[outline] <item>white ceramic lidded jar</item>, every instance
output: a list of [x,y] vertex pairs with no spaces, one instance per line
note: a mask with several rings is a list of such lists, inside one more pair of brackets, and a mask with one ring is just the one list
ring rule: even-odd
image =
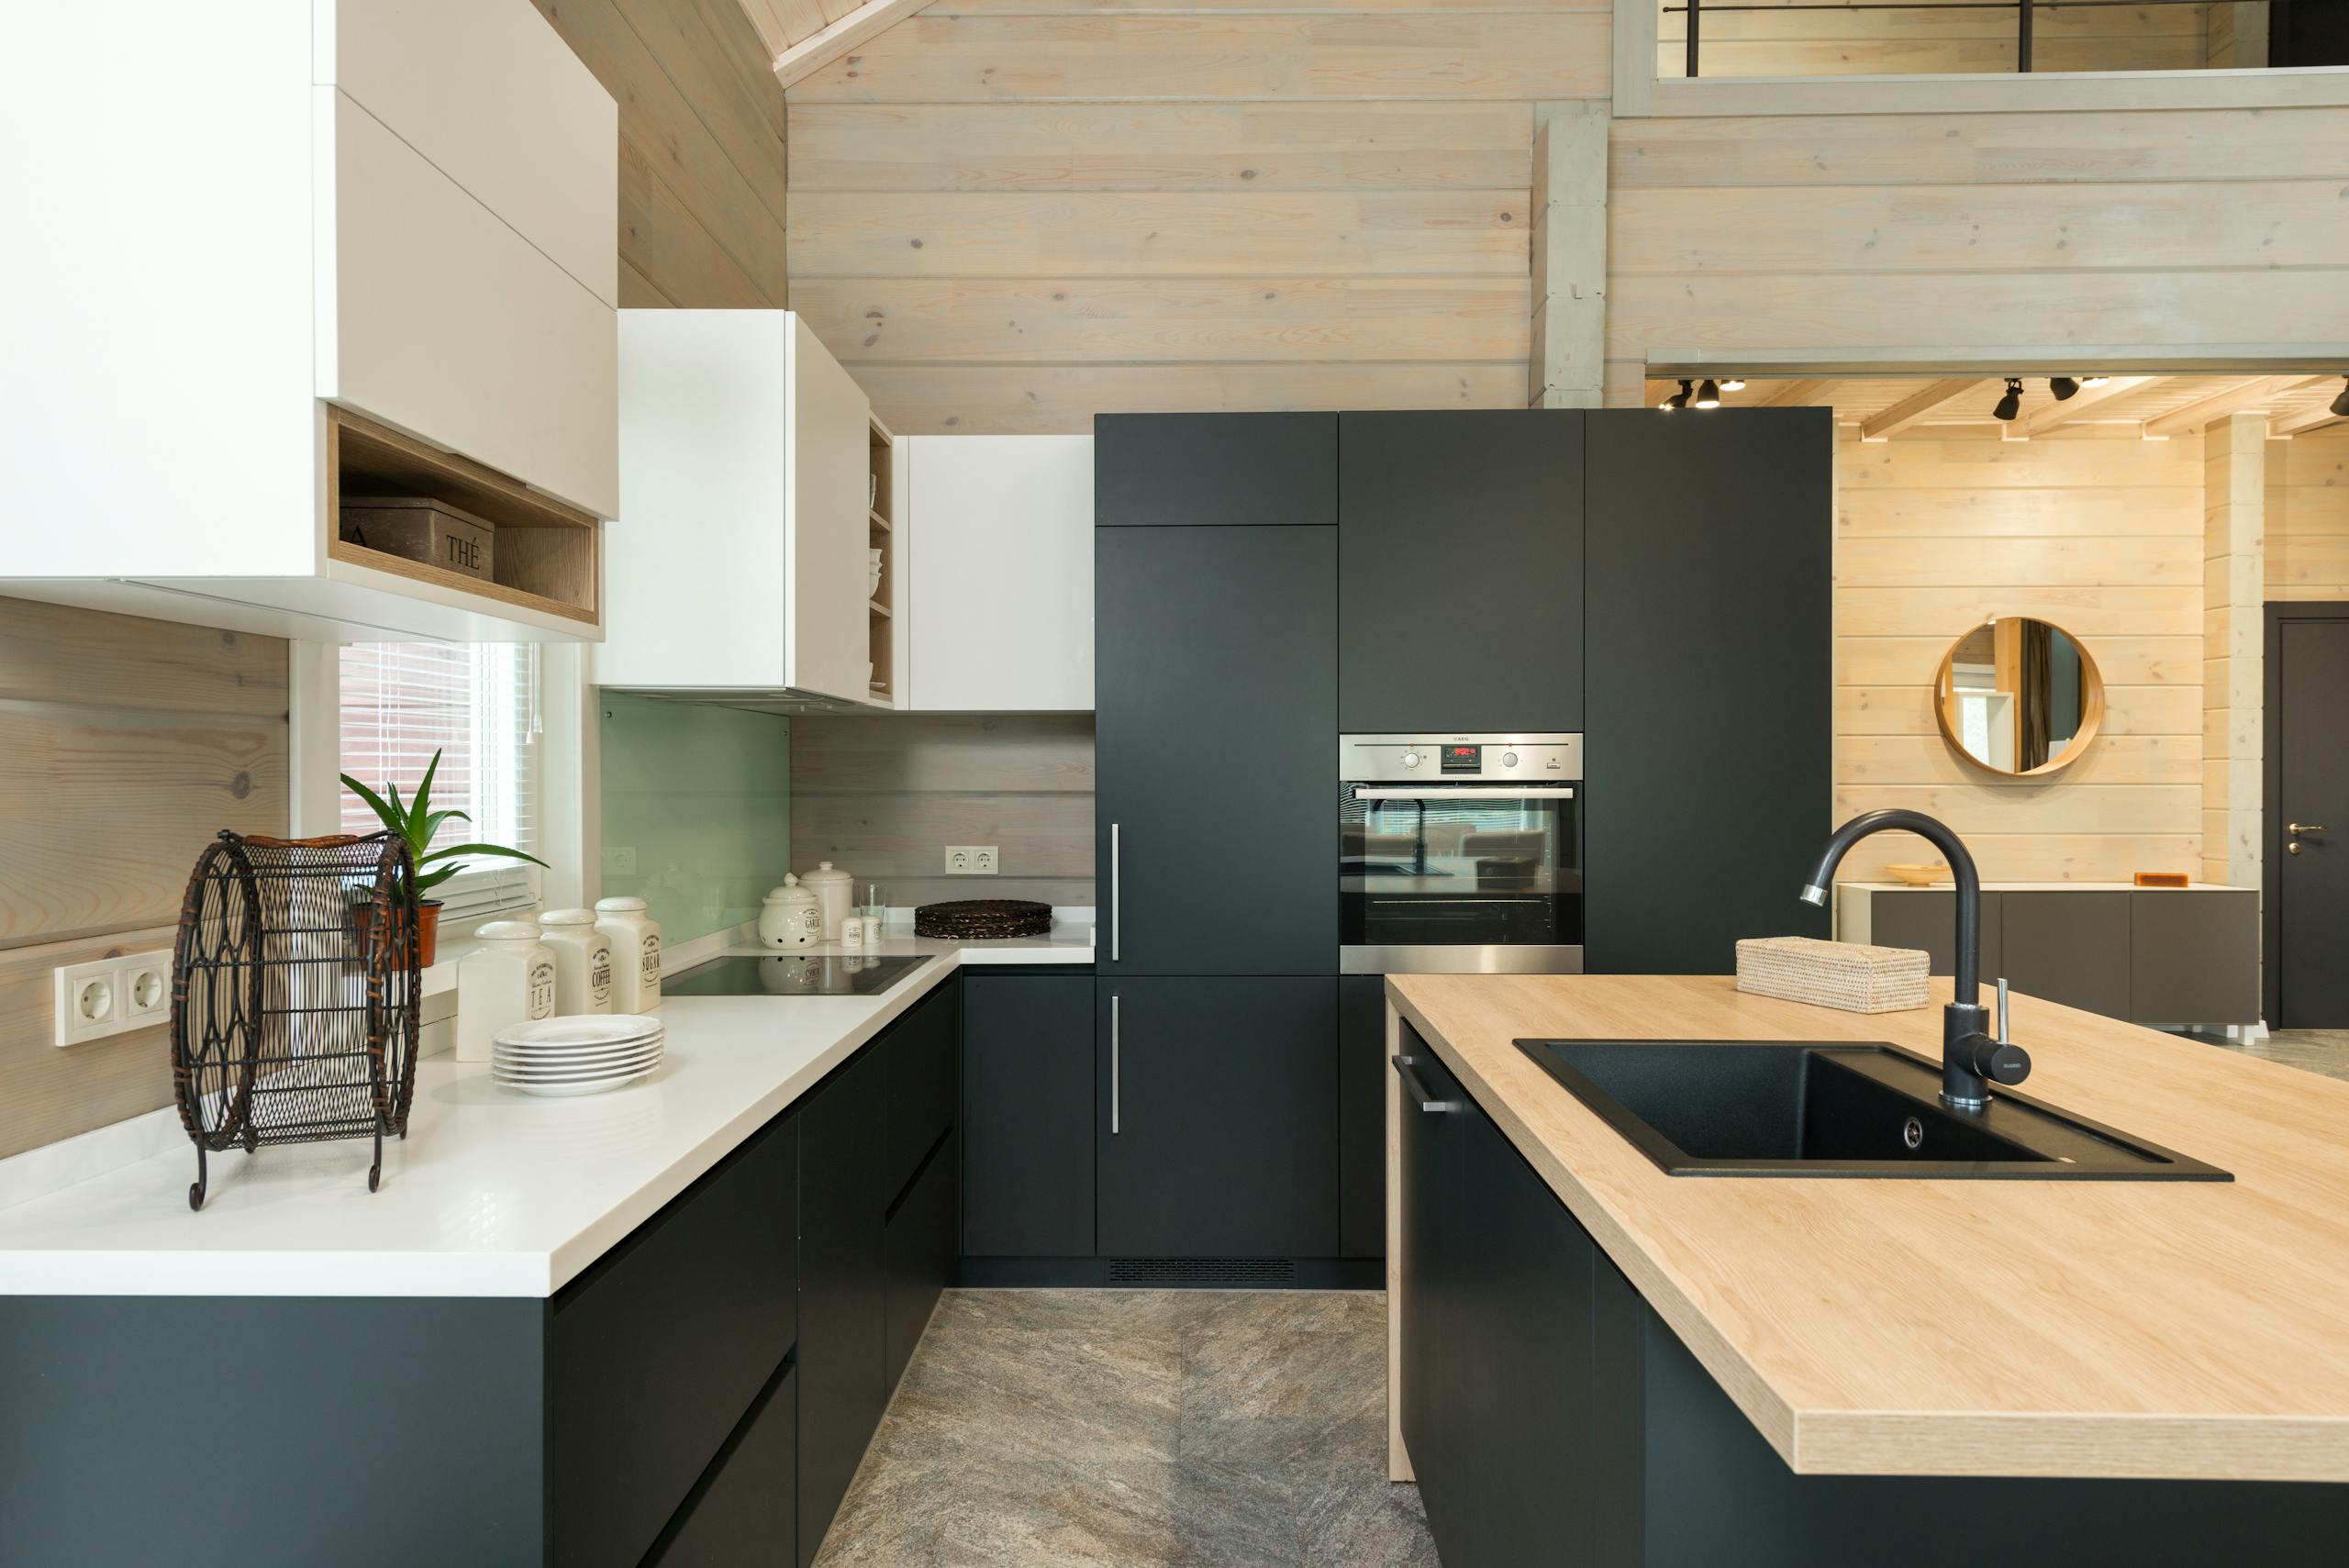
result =
[[614,983],[612,945],[609,937],[596,928],[596,912],[582,907],[546,912],[541,917],[542,939],[556,958],[556,1015],[562,1017],[611,1013]]
[[612,896],[596,901],[596,929],[606,934],[612,943],[614,967],[613,1012],[623,1014],[640,1014],[658,1006],[662,999],[662,952],[660,927],[648,916],[646,900],[638,896]]
[[823,916],[821,904],[814,894],[798,885],[798,879],[787,873],[785,884],[773,889],[764,896],[757,929],[762,946],[786,951],[814,946],[823,939]]
[[504,920],[485,923],[474,933],[478,945],[459,960],[456,1057],[462,1061],[490,1061],[494,1055],[494,1035],[519,1022],[553,1017],[556,999],[556,963],[554,952],[542,942],[540,925],[529,920]]
[[824,940],[841,940],[843,920],[851,915],[853,880],[848,872],[835,868],[832,862],[825,861],[815,870],[800,875],[799,884],[816,895],[821,906]]

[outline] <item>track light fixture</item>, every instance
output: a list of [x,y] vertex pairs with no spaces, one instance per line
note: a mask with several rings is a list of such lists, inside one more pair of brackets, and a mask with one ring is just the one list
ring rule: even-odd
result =
[[1712,377],[1704,379],[1697,391],[1691,406],[1699,409],[1717,409],[1721,405],[1720,389]]
[[1682,410],[1689,406],[1692,396],[1692,381],[1684,378],[1678,384],[1677,392],[1664,398],[1658,406],[1661,410],[1668,412]]
[[2019,415],[2022,391],[2022,381],[2016,377],[2008,377],[2005,382],[2006,391],[1993,409],[1994,417],[2004,422],[2012,422]]
[[1748,384],[1741,377],[1725,377],[1719,382],[1720,390],[1726,393],[1742,392]]
[[2332,400],[2329,406],[2330,412],[2336,416],[2349,417],[2349,375],[2344,375],[2343,380],[2344,384],[2343,391]]
[[2099,387],[2109,384],[2111,379],[2108,374],[2090,374],[2080,379],[2081,384],[2087,387]]
[[2082,383],[2076,379],[2065,375],[2050,378],[2049,388],[2052,395],[2058,402],[2067,400],[2079,392]]

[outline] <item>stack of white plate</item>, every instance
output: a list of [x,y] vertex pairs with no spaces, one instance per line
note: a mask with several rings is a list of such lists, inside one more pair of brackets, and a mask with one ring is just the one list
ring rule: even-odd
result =
[[662,1024],[653,1018],[631,1016],[577,1016],[520,1023],[493,1036],[493,1077],[501,1084],[536,1095],[574,1095],[599,1093],[626,1084],[654,1071],[660,1065],[665,1039]]

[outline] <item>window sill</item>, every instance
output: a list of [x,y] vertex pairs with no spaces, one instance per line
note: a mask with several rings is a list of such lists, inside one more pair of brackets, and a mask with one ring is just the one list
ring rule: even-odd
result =
[[1613,111],[1617,118],[1771,116],[2270,108],[2349,106],[2349,66],[2300,69],[1983,74],[1932,74],[1788,78],[1652,78],[1618,81]]

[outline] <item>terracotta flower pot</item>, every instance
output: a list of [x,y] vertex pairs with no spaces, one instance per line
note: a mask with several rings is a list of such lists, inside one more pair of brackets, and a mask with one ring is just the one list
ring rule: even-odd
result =
[[[435,962],[437,951],[437,926],[442,905],[439,900],[422,900],[418,906],[419,913],[417,940],[419,968],[429,968]],[[368,941],[373,920],[375,906],[372,902],[354,904],[350,908],[354,937],[362,943]]]

